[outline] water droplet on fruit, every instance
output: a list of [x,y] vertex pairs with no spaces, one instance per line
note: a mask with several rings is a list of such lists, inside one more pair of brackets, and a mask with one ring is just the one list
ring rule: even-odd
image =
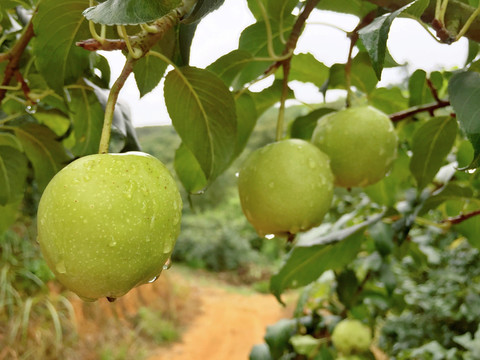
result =
[[235,178],[236,176],[238,179],[239,175],[239,172],[236,172],[235,174]]
[[153,215],[150,222],[150,229],[153,229],[155,225],[155,215]]
[[148,283],[152,283],[156,281],[157,280],[159,276],[158,275],[156,276],[150,280],[149,279]]
[[58,262],[55,267],[56,271],[61,274],[65,274],[66,272],[66,268],[64,260],[62,260]]
[[163,266],[163,270],[167,270],[171,268],[172,266],[172,262],[170,258],[169,258]]
[[474,174],[475,173],[477,169],[469,169],[468,168],[467,173],[472,174]]
[[37,106],[32,106],[30,105],[25,108],[25,109],[27,113],[31,114],[35,114],[37,110]]
[[265,238],[270,240],[271,239],[275,238],[275,235],[273,234],[268,234],[264,236]]
[[150,242],[151,240],[151,239],[148,235],[145,240],[146,242]]
[[115,247],[117,244],[116,240],[115,240],[113,237],[109,243],[110,248],[111,247]]
[[309,167],[312,169],[316,168],[317,165],[315,161],[311,158],[308,161]]

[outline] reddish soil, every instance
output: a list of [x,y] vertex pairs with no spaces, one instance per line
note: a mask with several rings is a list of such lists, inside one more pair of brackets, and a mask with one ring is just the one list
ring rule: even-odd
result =
[[[249,354],[253,345],[263,342],[266,327],[282,318],[291,316],[292,309],[282,307],[271,294],[258,294],[247,288],[234,287],[219,279],[216,275],[189,271],[176,271],[174,266],[170,271],[163,273],[156,282],[138,287],[113,303],[109,303],[104,299],[91,303],[86,303],[76,298],[72,299],[80,338],[85,352],[78,354],[82,360],[93,360],[103,344],[121,341],[128,346],[127,359],[140,353],[141,341],[138,337],[129,335],[134,327],[136,314],[139,308],[144,306],[165,311],[174,315],[184,330],[181,335],[181,340],[170,345],[160,346],[149,352],[148,360],[248,360]],[[147,346],[152,350],[151,344]]]
[[199,299],[199,315],[193,318],[191,323],[183,335],[181,342],[165,349],[160,349],[148,360],[201,360],[205,359],[212,360],[247,360],[252,346],[263,341],[263,337],[267,326],[274,323],[284,317],[289,316],[289,312],[278,303],[272,295],[235,293],[221,288],[210,286],[198,286],[197,291]]

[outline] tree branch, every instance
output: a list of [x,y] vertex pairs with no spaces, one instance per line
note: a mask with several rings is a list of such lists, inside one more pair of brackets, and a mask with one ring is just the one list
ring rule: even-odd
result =
[[442,221],[442,223],[449,223],[453,225],[458,224],[471,218],[475,216],[476,216],[480,215],[480,209],[478,210],[476,210],[469,213],[459,215],[455,217],[448,218]]
[[[430,1],[430,4],[421,16],[422,21],[427,23],[437,30],[439,38],[446,43],[451,43],[452,39],[455,39],[462,26],[468,21],[471,16],[476,10],[476,8],[458,0],[449,0],[447,9],[445,15],[444,23],[438,25],[438,19],[435,19],[435,7],[436,1]],[[393,11],[399,9],[412,1],[410,0],[366,0],[379,6],[389,11]],[[471,24],[464,36],[475,41],[480,42],[480,17],[477,17]]]
[[[8,59],[8,63],[5,69],[4,73],[4,77],[1,85],[5,87],[9,85],[12,78],[18,70],[18,68],[21,56],[30,41],[34,35],[33,24],[32,20],[34,16],[32,16],[25,30],[15,45],[8,53],[4,54],[2,58]],[[6,95],[7,89],[4,88],[0,88],[0,104]]]
[[389,115],[391,121],[394,122],[400,121],[421,112],[427,112],[431,113],[435,110],[449,106],[451,102],[443,100],[440,100],[440,102],[433,103],[416,106],[393,114]]
[[[285,55],[290,53],[293,54],[293,50],[295,49],[305,23],[309,16],[320,0],[308,0],[304,7],[303,11],[298,17],[293,27],[282,54]],[[265,74],[272,73],[281,66],[286,61],[291,62],[291,55],[287,59],[281,60],[274,63],[264,72]]]

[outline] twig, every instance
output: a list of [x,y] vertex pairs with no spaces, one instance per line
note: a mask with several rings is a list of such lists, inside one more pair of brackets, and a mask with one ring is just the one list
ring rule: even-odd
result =
[[389,115],[391,121],[394,122],[400,121],[421,112],[428,112],[432,113],[435,110],[449,106],[451,102],[444,100],[440,100],[439,102],[417,106]]
[[277,61],[270,66],[264,73],[272,73],[281,66],[286,61],[290,62],[293,54],[293,50],[295,49],[303,27],[310,14],[316,6],[320,0],[308,0],[302,12],[298,17],[293,27],[284,49],[282,55],[290,54],[287,59]]
[[352,94],[351,89],[351,73],[352,59],[353,51],[357,42],[359,38],[359,31],[363,28],[370,24],[375,18],[377,14],[377,11],[372,11],[363,18],[361,20],[354,30],[347,36],[350,38],[350,44],[347,61],[345,65],[345,77],[347,93],[346,102],[346,107],[350,107]]
[[459,215],[454,217],[448,218],[442,221],[442,223],[449,223],[453,225],[458,224],[471,218],[475,216],[476,216],[480,215],[480,209],[470,212],[471,213],[461,214]]
[[[34,35],[33,24],[32,20],[34,16],[33,15],[25,30],[13,48],[5,55],[3,57],[7,57],[9,61],[5,69],[4,74],[3,80],[0,86],[8,86],[11,80],[18,68],[21,56],[30,41]],[[7,91],[8,90],[4,88],[0,88],[0,104],[5,97]]]
[[103,51],[123,50],[126,48],[126,44],[124,40],[120,39],[104,39],[102,43],[99,40],[91,38],[93,39],[89,39],[76,42],[76,46],[84,48],[85,50],[92,51],[105,50]]

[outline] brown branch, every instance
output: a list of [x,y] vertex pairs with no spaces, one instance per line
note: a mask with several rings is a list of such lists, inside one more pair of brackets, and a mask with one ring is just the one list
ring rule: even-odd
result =
[[347,93],[346,104],[348,108],[351,104],[351,73],[352,59],[353,51],[357,42],[359,38],[359,31],[363,28],[370,24],[375,18],[377,13],[376,10],[369,12],[365,17],[364,16],[354,30],[348,35],[350,39],[350,45],[346,64],[345,65],[345,76]]
[[[292,30],[281,55],[285,55],[291,52],[295,49],[305,23],[309,16],[320,0],[308,0],[303,10],[300,14],[296,20],[295,24],[293,25]],[[290,62],[291,56],[286,59],[277,61],[270,66],[264,73],[269,74],[273,73],[277,69],[286,61]]]
[[432,104],[428,104],[417,106],[389,115],[391,121],[394,122],[400,121],[409,117],[417,114],[423,112],[427,112],[431,113],[435,110],[449,106],[451,102],[443,100]]
[[120,39],[106,39],[102,42],[95,39],[89,39],[76,42],[76,46],[84,48],[85,50],[92,51],[104,50],[105,51],[122,50],[126,49],[126,44],[124,40]]
[[21,84],[21,87],[25,97],[30,103],[34,104],[35,102],[31,99],[29,95],[30,93],[30,88],[29,86],[22,75],[19,70],[16,70],[15,73],[16,80]]
[[459,215],[455,217],[448,218],[442,221],[442,223],[449,223],[453,225],[458,224],[471,218],[475,216],[476,216],[480,215],[480,209],[478,210],[476,210],[469,213]]
[[[465,24],[474,12],[476,8],[469,5],[459,0],[449,0],[449,1],[444,21],[442,24],[435,23],[435,9],[436,1],[430,1],[428,6],[421,16],[421,20],[440,31],[437,35],[447,43],[451,42],[451,37],[455,37],[459,26]],[[394,11],[412,2],[409,0],[365,0],[375,4],[389,11]],[[479,43],[480,41],[480,17],[478,17],[471,25],[464,36]],[[452,26],[456,24],[458,26]]]
[[[20,59],[25,49],[30,41],[34,35],[32,17],[25,30],[20,38],[13,48],[8,52],[8,63],[5,69],[4,73],[4,77],[1,85],[5,87],[9,85],[12,78],[18,70]],[[0,88],[0,103],[2,102],[6,94],[7,90],[3,88]]]

